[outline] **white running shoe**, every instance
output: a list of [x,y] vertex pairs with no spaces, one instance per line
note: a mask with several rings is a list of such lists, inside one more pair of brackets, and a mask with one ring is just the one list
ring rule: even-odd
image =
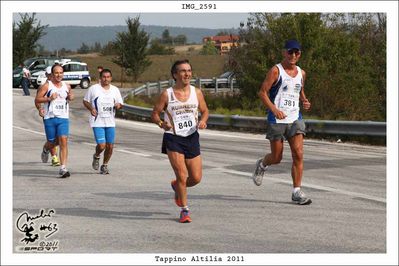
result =
[[44,146],[41,154],[41,159],[43,163],[47,163],[49,158],[49,155],[50,151],[45,149]]
[[65,168],[61,168],[59,171],[60,178],[65,178],[70,177],[70,172]]
[[267,165],[265,168],[262,168],[261,164],[263,160],[263,158],[261,158],[257,160],[256,164],[256,168],[253,174],[252,178],[255,185],[260,186],[262,183],[264,175],[268,167]]
[[108,171],[107,165],[102,165],[100,169],[100,173],[105,175],[108,174],[109,174],[109,169]]
[[310,198],[306,197],[305,193],[301,190],[299,190],[294,193],[292,193],[292,201],[300,205],[307,205],[312,203],[312,200]]
[[94,153],[93,156],[92,166],[94,170],[98,170],[99,168],[99,163],[100,157],[96,157],[96,156]]

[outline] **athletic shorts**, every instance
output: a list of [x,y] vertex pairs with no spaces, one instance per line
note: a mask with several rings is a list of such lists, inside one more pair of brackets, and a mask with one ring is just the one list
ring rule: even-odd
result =
[[97,144],[101,144],[105,143],[114,144],[115,136],[115,127],[94,127],[92,128],[93,130],[94,136]]
[[57,137],[64,136],[68,137],[69,135],[69,119],[65,118],[61,118],[55,117],[53,118],[44,119],[44,124],[47,141],[48,141],[54,144]]
[[168,133],[164,133],[162,147],[162,153],[167,154],[167,151],[171,151],[180,153],[185,155],[185,159],[191,159],[196,157],[200,155],[199,135],[197,131],[196,132],[186,137],[179,136],[172,134]]
[[301,134],[306,135],[305,126],[305,124],[303,120],[297,120],[290,124],[282,124],[276,123],[272,124],[267,122],[266,138],[270,140],[288,139],[298,134]]

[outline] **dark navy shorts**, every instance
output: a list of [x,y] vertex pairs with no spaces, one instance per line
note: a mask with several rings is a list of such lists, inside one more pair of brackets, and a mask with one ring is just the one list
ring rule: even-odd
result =
[[167,151],[171,151],[180,153],[185,155],[185,159],[191,159],[196,157],[200,155],[199,135],[197,131],[196,132],[186,137],[179,136],[172,134],[168,133],[164,133],[162,145],[162,153],[167,154]]

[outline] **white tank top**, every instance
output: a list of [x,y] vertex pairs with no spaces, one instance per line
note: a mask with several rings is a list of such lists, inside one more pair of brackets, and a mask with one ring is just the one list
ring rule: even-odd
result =
[[49,97],[54,93],[58,94],[57,98],[53,100],[50,102],[45,103],[44,108],[45,106],[45,114],[44,119],[55,118],[53,117],[64,118],[69,118],[69,104],[66,98],[67,98],[68,88],[65,82],[61,81],[62,86],[58,89],[51,81],[47,81],[49,82],[48,92],[47,90],[46,96]]
[[302,88],[302,72],[300,67],[296,66],[298,72],[296,76],[292,77],[287,74],[281,64],[276,64],[279,70],[279,74],[281,81],[280,85],[277,89],[277,93],[273,101],[277,108],[286,114],[286,118],[282,119],[276,119],[276,123],[292,123],[299,119],[300,115],[299,100],[300,96],[300,92]]
[[168,99],[168,103],[167,107],[165,111],[165,121],[172,125],[172,129],[165,132],[172,134],[185,137],[191,135],[197,131],[198,118],[198,100],[195,87],[190,85],[190,95],[187,101],[183,102],[179,101],[175,95],[172,87],[167,89]]

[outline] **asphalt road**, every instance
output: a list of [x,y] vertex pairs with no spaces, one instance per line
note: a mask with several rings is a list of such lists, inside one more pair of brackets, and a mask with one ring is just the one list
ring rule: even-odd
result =
[[[68,166],[72,177],[65,179],[57,178],[58,168],[41,162],[40,155],[45,138],[42,122],[33,106],[33,97],[23,97],[20,90],[13,90],[13,243],[15,252],[36,251],[25,247],[55,246],[56,253],[243,253],[251,254],[298,253],[385,253],[387,249],[386,238],[386,148],[310,140],[305,140],[305,166],[303,189],[314,202],[309,206],[299,206],[291,203],[291,158],[289,147],[285,146],[284,158],[280,165],[270,167],[262,186],[256,187],[250,178],[254,169],[255,160],[269,150],[269,145],[263,135],[206,130],[200,132],[204,168],[202,182],[188,191],[189,201],[193,222],[189,224],[178,224],[179,210],[174,204],[170,181],[174,175],[166,156],[160,153],[162,131],[154,124],[132,121],[118,120],[115,150],[109,166],[110,175],[100,175],[90,167],[95,144],[88,122],[88,112],[83,109],[82,102],[83,90],[76,88],[75,93],[77,98],[71,105],[71,119]],[[22,225],[28,220],[33,229],[30,236],[18,230],[16,224]],[[33,239],[36,233],[38,239],[27,244],[22,239]]]

